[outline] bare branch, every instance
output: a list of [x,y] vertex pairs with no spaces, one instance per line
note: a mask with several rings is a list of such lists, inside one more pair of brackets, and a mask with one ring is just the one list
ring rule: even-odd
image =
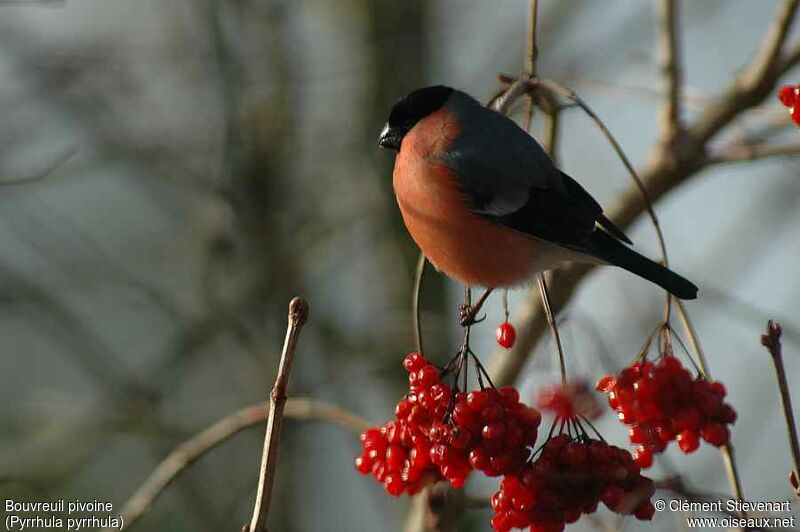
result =
[[308,304],[303,298],[295,297],[289,304],[287,331],[279,365],[278,374],[270,396],[270,405],[255,505],[249,528],[249,532],[266,532],[266,523],[272,494],[284,409],[287,398],[289,379],[294,356],[300,332],[308,317],[309,309]]
[[788,70],[792,67],[800,62],[800,41],[789,48],[783,56],[778,65],[778,69],[782,74]]
[[759,144],[755,145],[745,144],[738,144],[720,149],[718,152],[708,156],[707,164],[712,165],[739,162],[749,162],[772,157],[788,157],[800,155],[800,144],[770,145]]
[[760,51],[748,65],[740,76],[732,82],[724,94],[719,97],[719,104],[708,109],[691,131],[694,141],[703,145],[721,129],[726,126],[743,111],[755,106],[770,94],[780,76],[800,61],[800,45],[795,46],[782,56],[781,49],[785,41],[789,27],[796,13],[800,0],[784,0],[772,25],[762,43]]
[[771,72],[779,65],[781,52],[790,28],[800,4],[800,0],[783,0],[768,33],[762,42],[758,53],[754,59],[744,79],[745,84],[756,85],[763,79],[769,77]]
[[[122,515],[126,528],[130,528],[153,503],[158,496],[184,471],[197,460],[235,435],[249,428],[266,422],[264,403],[258,403],[244,408],[222,419],[180,445],[165,458],[136,491],[123,507]],[[328,421],[356,434],[361,432],[369,426],[368,422],[338,406],[306,398],[291,398],[285,403],[284,417],[306,421]],[[100,532],[111,532],[110,528]]]
[[681,112],[682,74],[678,41],[677,0],[656,0],[657,22],[657,34],[663,90],[662,103],[660,109],[660,135],[662,143],[668,144],[681,129]]
[[530,0],[529,11],[527,53],[524,67],[524,71],[527,77],[532,77],[536,75],[536,63],[538,55],[537,36],[538,2],[538,0]]
[[[778,382],[785,418],[788,436],[790,442],[794,467],[792,472],[796,483],[800,476],[800,444],[798,440],[797,431],[788,383],[782,356],[782,348],[780,340],[782,332],[780,324],[771,320],[767,323],[767,331],[761,338],[761,343],[766,347],[770,354],[774,365]],[[800,497],[800,488],[793,486],[796,494]]]

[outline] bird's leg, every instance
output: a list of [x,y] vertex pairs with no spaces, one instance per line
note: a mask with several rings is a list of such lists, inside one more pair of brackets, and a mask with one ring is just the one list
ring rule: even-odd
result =
[[487,289],[477,301],[474,305],[467,302],[459,307],[459,322],[462,327],[468,327],[482,321],[486,318],[476,319],[479,312],[485,302],[494,289],[494,287]]

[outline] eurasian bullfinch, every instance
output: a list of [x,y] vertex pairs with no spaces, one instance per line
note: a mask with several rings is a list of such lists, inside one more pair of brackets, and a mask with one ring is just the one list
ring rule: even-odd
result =
[[431,86],[414,91],[395,102],[379,140],[380,146],[397,151],[393,175],[393,186],[405,225],[418,246],[436,268],[447,275],[469,286],[512,287],[531,281],[537,273],[573,262],[616,265],[657,284],[681,299],[696,299],[697,287],[683,277],[635,252],[624,244],[631,240],[603,214],[600,204],[578,183],[557,168],[539,144],[511,119],[482,105],[466,93],[444,86]]

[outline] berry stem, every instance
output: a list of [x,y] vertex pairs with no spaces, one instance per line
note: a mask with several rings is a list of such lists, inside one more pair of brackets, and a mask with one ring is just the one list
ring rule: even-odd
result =
[[[800,444],[798,441],[797,431],[786,373],[782,355],[782,347],[780,339],[782,333],[782,329],[779,323],[770,320],[767,325],[767,332],[761,338],[761,342],[767,349],[771,356],[775,369],[778,382],[785,417],[788,436],[790,443],[794,465],[793,471],[796,478],[800,470]],[[795,488],[795,493],[800,497],[800,489]]]
[[308,317],[309,311],[309,305],[305,300],[296,296],[289,304],[288,321],[287,330],[280,360],[278,374],[269,399],[269,411],[260,470],[259,481],[253,514],[248,528],[248,532],[265,532],[272,492],[277,461],[278,447],[282,425],[284,410],[287,399],[288,384],[295,352],[300,332]]
[[591,422],[589,419],[584,416],[581,415],[580,418],[581,419],[586,423],[587,423],[592,430],[603,443],[607,443],[605,439],[602,435],[597,429]]
[[695,354],[694,358],[699,369],[706,379],[710,379],[710,375],[705,355],[699,340],[699,338],[682,301],[678,300],[677,304],[678,316]]
[[482,376],[486,378],[489,384],[492,388],[496,388],[488,372],[482,364],[477,356],[470,349],[469,351],[476,365],[479,381],[481,385],[481,388],[483,388]]
[[538,277],[538,283],[544,309],[553,337],[559,359],[561,377],[563,386],[566,386],[567,382],[565,360],[558,327],[551,307],[549,291],[544,273],[541,273]]

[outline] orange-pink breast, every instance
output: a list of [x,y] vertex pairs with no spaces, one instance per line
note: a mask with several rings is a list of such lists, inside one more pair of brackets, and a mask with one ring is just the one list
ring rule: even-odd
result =
[[456,123],[443,108],[419,122],[404,138],[401,150],[396,159],[393,177],[394,190],[406,226],[413,239],[428,258],[440,271],[468,285],[489,287],[518,285],[530,280],[537,271],[535,239],[480,217],[469,210],[469,205],[450,170],[437,161],[437,157],[459,131]]

